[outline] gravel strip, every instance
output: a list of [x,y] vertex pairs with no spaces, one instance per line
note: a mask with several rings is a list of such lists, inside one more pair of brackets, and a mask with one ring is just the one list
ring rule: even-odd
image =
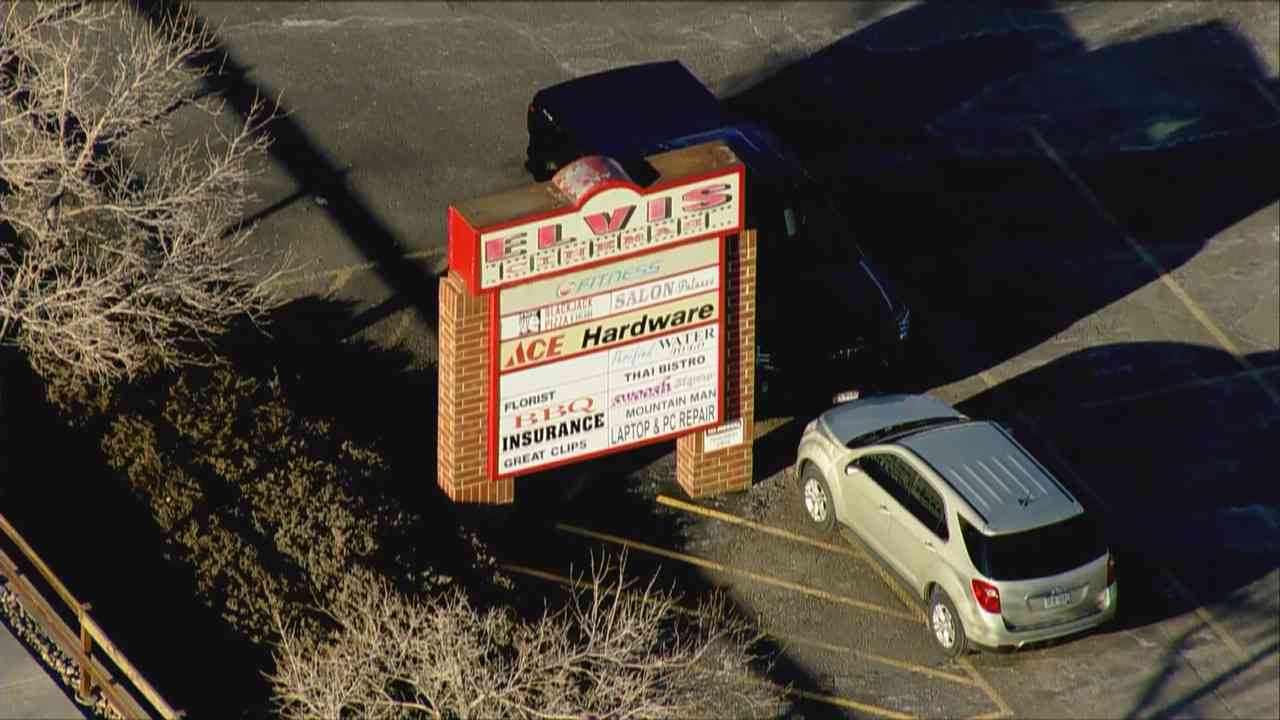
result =
[[[80,670],[77,664],[58,647],[22,606],[18,596],[8,588],[4,581],[0,579],[0,620],[44,666],[62,686],[68,696],[74,699],[80,676]],[[110,708],[100,690],[96,688],[92,692],[93,701],[92,706],[87,708],[93,718],[104,720],[121,720],[122,716]],[[84,704],[76,700],[77,704],[84,709]]]

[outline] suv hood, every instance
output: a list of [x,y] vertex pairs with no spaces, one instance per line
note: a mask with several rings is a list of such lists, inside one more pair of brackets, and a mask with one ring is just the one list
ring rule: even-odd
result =
[[965,418],[962,414],[943,401],[928,395],[888,395],[861,399],[837,406],[822,415],[822,423],[833,437],[844,446],[856,437],[903,423],[930,418]]

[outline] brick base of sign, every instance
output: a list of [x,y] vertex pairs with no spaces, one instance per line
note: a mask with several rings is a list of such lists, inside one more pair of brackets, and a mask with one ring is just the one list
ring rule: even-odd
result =
[[490,316],[489,296],[470,296],[462,276],[452,271],[439,284],[439,322],[437,482],[446,495],[455,502],[501,504],[514,502],[513,479],[489,480],[488,461],[490,358],[489,348]]
[[725,400],[722,424],[741,419],[742,424],[741,443],[728,447],[707,451],[704,446],[705,434],[701,431],[677,438],[676,470],[677,482],[688,495],[695,498],[748,489],[752,483],[753,469],[752,443],[754,436],[755,327],[756,235],[755,231],[746,231],[736,238],[726,239],[726,317]]

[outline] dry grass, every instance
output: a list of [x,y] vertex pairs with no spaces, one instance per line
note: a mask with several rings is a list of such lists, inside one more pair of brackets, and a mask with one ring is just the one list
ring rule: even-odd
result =
[[211,372],[182,374],[168,388],[158,413],[143,410],[115,415],[101,444],[110,465],[123,473],[135,495],[149,507],[157,525],[167,534],[171,558],[191,568],[204,601],[217,608],[232,627],[257,643],[271,635],[273,615],[304,623],[304,606],[333,597],[346,579],[380,570],[419,582],[444,583],[448,579],[385,556],[387,545],[415,527],[419,519],[396,508],[379,484],[388,467],[378,450],[344,435],[333,420],[305,417],[291,409],[281,379],[237,376],[231,369],[220,368]]

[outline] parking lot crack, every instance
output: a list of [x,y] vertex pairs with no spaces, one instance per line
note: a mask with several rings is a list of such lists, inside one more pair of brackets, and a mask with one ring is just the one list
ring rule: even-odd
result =
[[475,16],[416,18],[388,17],[363,15],[354,15],[340,18],[309,18],[289,17],[223,26],[220,30],[220,36],[231,38],[248,35],[258,35],[286,31],[302,30],[307,31],[325,31],[348,28],[353,25],[373,30],[435,25],[446,23],[452,24],[471,20]]

